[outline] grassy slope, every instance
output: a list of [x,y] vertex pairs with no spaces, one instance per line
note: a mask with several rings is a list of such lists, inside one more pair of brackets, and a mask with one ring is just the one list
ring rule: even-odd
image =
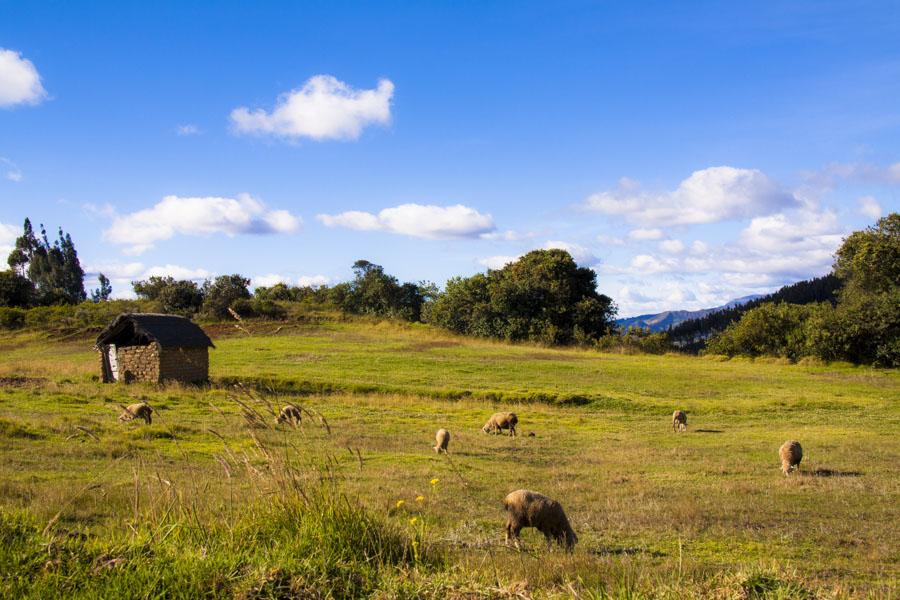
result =
[[[896,591],[899,549],[900,500],[895,471],[900,461],[900,379],[896,373],[841,366],[813,367],[676,357],[621,356],[461,340],[423,327],[336,323],[275,331],[275,326],[257,325],[255,336],[217,335],[212,377],[253,377],[280,389],[325,388],[336,393],[303,397],[298,401],[321,412],[332,426],[331,435],[307,422],[299,432],[261,431],[263,444],[300,463],[330,461],[347,491],[396,527],[417,529],[407,519],[418,515],[427,525],[426,539],[466,571],[441,569],[422,578],[461,580],[484,591],[526,580],[532,590],[563,593],[570,582],[585,589],[618,581],[663,591],[680,571],[679,586],[707,596],[709,580],[764,567],[791,574],[805,587],[851,593]],[[245,452],[250,465],[266,464],[227,390],[104,386],[91,381],[96,359],[84,342],[49,343],[30,333],[0,336],[0,376],[47,377],[47,382],[0,386],[0,507],[46,522],[61,510],[61,524],[88,528],[102,540],[133,536],[125,522],[155,505],[163,487],[177,488],[201,522],[234,520],[270,491],[249,468],[237,468]],[[523,486],[562,499],[581,539],[575,555],[536,552],[519,555],[495,546],[504,520],[498,503],[505,493]],[[480,434],[479,427],[493,409],[516,409],[524,436],[516,440]],[[116,404],[146,397],[157,410],[157,419],[150,428],[116,423]],[[783,478],[778,470],[777,447],[787,438],[800,439],[806,451],[801,477]],[[433,431],[443,425],[452,431],[452,463],[430,452]],[[691,425],[687,434],[672,435],[668,420],[674,407],[687,409]],[[588,400],[580,406],[513,401],[536,396],[552,400]],[[280,561],[265,553],[249,561],[264,569]],[[541,549],[536,536],[528,534],[531,549]],[[233,476],[225,478],[222,459]]]

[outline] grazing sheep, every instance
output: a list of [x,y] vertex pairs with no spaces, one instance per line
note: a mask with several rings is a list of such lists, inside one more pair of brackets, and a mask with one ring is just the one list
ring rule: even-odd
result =
[[499,433],[505,429],[509,429],[511,437],[516,435],[516,427],[518,420],[516,413],[499,412],[492,415],[482,428],[483,432],[487,433],[494,432]]
[[301,422],[302,418],[301,410],[296,406],[292,404],[286,404],[281,410],[276,419],[276,424],[289,423],[295,427]]
[[779,453],[781,460],[783,473],[786,476],[795,469],[799,467],[803,454],[802,448],[799,442],[795,441],[786,441],[780,448]]
[[564,545],[569,552],[577,542],[577,537],[570,524],[560,503],[542,494],[526,490],[517,490],[507,495],[503,501],[503,505],[507,512],[506,535],[506,544],[512,538],[517,548],[519,547],[519,533],[523,527],[534,527],[544,535],[549,546],[554,540],[560,545]]
[[120,421],[125,422],[137,419],[143,419],[149,426],[152,422],[152,416],[153,410],[151,406],[145,402],[128,405],[127,407],[120,405],[123,411],[119,418]]
[[448,430],[441,428],[436,433],[436,444],[434,447],[434,451],[438,453],[442,452],[447,453],[447,450],[450,439],[450,433]]
[[687,418],[686,413],[682,410],[675,410],[673,414],[672,423],[673,431],[685,431],[687,426]]

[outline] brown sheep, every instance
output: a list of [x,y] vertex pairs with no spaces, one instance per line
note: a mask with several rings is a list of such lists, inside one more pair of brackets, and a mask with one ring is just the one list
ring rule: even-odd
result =
[[442,452],[447,453],[447,450],[450,439],[450,433],[448,430],[441,428],[436,433],[436,444],[434,447],[434,451],[438,453]]
[[559,544],[565,546],[568,551],[572,550],[578,539],[570,524],[560,503],[542,494],[526,490],[517,490],[507,495],[503,501],[503,505],[507,512],[506,535],[506,544],[512,539],[519,548],[519,533],[523,527],[534,527],[544,535],[549,547],[554,540]]
[[779,453],[782,465],[782,470],[785,476],[786,476],[799,466],[803,456],[802,448],[799,442],[795,441],[786,441],[780,448]]
[[119,418],[120,421],[125,422],[136,419],[143,419],[149,426],[152,422],[152,416],[153,410],[151,406],[145,402],[128,405],[127,407],[120,405],[123,411]]
[[505,429],[509,430],[511,436],[516,436],[516,427],[518,420],[516,413],[499,412],[492,415],[482,428],[484,433],[494,432],[499,433]]
[[301,422],[302,418],[301,410],[296,406],[292,404],[286,404],[281,410],[276,419],[276,424],[288,423],[295,427]]
[[685,431],[687,426],[687,418],[686,413],[682,410],[675,410],[673,414],[672,421],[673,431]]

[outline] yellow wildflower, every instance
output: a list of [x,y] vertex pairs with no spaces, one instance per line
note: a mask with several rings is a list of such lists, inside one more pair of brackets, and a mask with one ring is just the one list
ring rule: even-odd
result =
[[416,526],[415,525],[417,524],[418,520],[418,518],[416,517],[412,517],[409,521],[410,525]]
[[438,484],[440,480],[437,478],[433,478],[430,482],[432,486],[436,485]]
[[402,508],[406,501],[401,499],[396,502],[396,507],[397,509]]
[[416,502],[423,502],[425,499],[426,498],[422,495],[419,495],[415,498]]

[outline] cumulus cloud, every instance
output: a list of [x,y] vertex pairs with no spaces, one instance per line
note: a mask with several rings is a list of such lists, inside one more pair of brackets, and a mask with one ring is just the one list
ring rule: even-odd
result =
[[5,269],[6,267],[6,259],[15,246],[15,241],[21,232],[20,228],[0,222],[0,270]]
[[92,288],[99,286],[97,278],[101,272],[110,280],[113,290],[113,298],[131,298],[135,297],[131,283],[134,281],[145,280],[151,277],[172,277],[178,280],[189,280],[199,282],[212,277],[216,274],[203,268],[193,268],[171,264],[159,265],[147,267],[142,262],[105,262],[90,264],[85,267],[85,287]]
[[319,214],[316,218],[328,227],[343,227],[363,231],[382,231],[419,238],[436,239],[476,238],[495,229],[492,215],[483,214],[472,208],[459,204],[444,207],[432,205],[404,204],[399,206],[381,210],[377,215],[361,211],[349,211],[335,215]]
[[625,240],[619,237],[606,235],[607,234],[601,234],[596,237],[597,241],[605,245],[616,246],[621,246],[625,244]]
[[297,280],[297,285],[301,287],[312,287],[314,288],[326,285],[330,282],[329,278],[323,275],[314,275],[312,276],[300,276]]
[[876,220],[880,218],[882,214],[882,208],[875,198],[871,196],[866,196],[858,199],[857,201],[859,213],[873,220]]
[[14,50],[0,48],[0,107],[10,107],[22,104],[37,104],[46,98],[47,94],[41,83],[41,78],[33,63]]
[[643,192],[637,183],[631,180],[622,180],[615,190],[597,193],[587,198],[583,204],[585,209],[611,215],[618,215],[641,225],[677,225],[710,223],[769,214],[799,204],[798,198],[783,189],[759,170],[721,166],[695,171],[673,191],[660,193]]
[[125,215],[115,217],[111,226],[104,233],[104,238],[115,244],[127,246],[126,253],[139,254],[150,248],[157,242],[169,239],[177,234],[205,236],[220,233],[232,236],[239,234],[261,234],[290,233],[298,230],[301,220],[284,210],[270,210],[261,202],[243,193],[236,198],[167,196],[153,207]]
[[258,275],[251,278],[251,288],[266,287],[271,287],[280,283],[290,284],[290,281],[288,277],[277,274],[266,274],[262,275]]
[[477,261],[481,266],[495,270],[503,268],[506,265],[516,261],[522,256],[520,255],[511,256],[507,255],[497,255],[482,258]]
[[246,107],[240,107],[233,110],[230,116],[233,130],[239,134],[268,135],[292,139],[309,138],[315,140],[353,140],[359,137],[364,127],[371,124],[388,124],[391,118],[390,107],[395,85],[388,79],[380,79],[376,89],[357,90],[330,75],[316,75],[307,80],[302,87],[280,95],[273,110],[269,112],[262,109],[251,110]]
[[672,254],[678,254],[684,251],[685,247],[684,243],[682,241],[675,239],[667,239],[667,240],[660,241],[658,245],[661,251],[666,252]]
[[534,238],[535,234],[531,232],[524,233],[511,230],[500,232],[498,231],[481,234],[479,238],[490,241],[519,241]]
[[15,183],[21,182],[23,178],[23,173],[12,161],[4,157],[0,157],[0,166],[4,172],[4,178]]
[[628,235],[629,239],[637,241],[660,240],[664,235],[663,230],[656,228],[638,228],[630,231]]
[[561,249],[567,251],[578,265],[583,266],[592,266],[600,262],[599,258],[594,255],[588,248],[577,244],[560,241],[547,241],[542,248],[545,249]]
[[[605,265],[598,270],[627,288],[628,295],[615,296],[623,315],[678,309],[710,308],[748,294],[769,292],[783,285],[827,273],[832,267],[833,255],[848,231],[833,211],[804,208],[753,218],[733,241],[716,245],[695,239],[688,248],[678,240],[663,240],[658,243],[661,254],[644,253],[628,258],[625,266]],[[669,252],[676,247],[667,248],[669,242],[680,242],[680,252]]]

